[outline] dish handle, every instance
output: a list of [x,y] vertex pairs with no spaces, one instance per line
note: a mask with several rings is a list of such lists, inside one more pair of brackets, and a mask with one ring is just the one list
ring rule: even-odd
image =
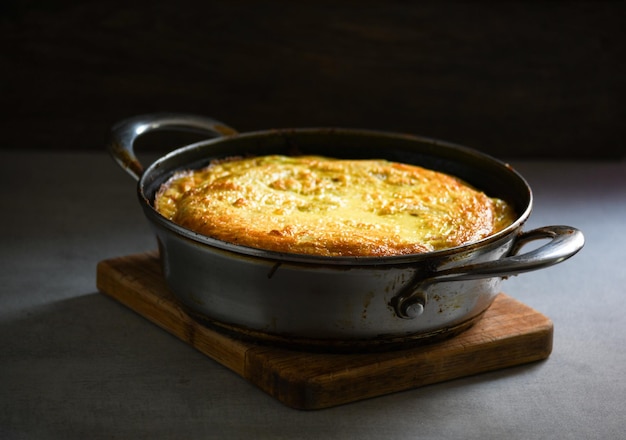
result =
[[[429,285],[440,282],[459,281],[498,277],[502,278],[551,266],[564,261],[577,253],[584,245],[584,237],[581,231],[570,226],[557,225],[542,227],[521,233],[517,237],[509,256],[490,261],[459,266],[436,271],[394,297],[391,304],[400,318],[413,319],[422,313],[426,304],[426,291]],[[549,239],[546,243],[534,249],[524,253],[518,254],[522,247],[533,241],[541,239]]]
[[136,116],[119,122],[111,128],[111,138],[107,147],[114,160],[132,177],[136,180],[140,179],[144,171],[143,166],[138,159],[134,151],[134,144],[137,139],[148,132],[170,130],[191,132],[211,135],[211,137],[219,137],[235,135],[237,131],[223,123],[212,118],[197,115],[176,113],[158,113]]

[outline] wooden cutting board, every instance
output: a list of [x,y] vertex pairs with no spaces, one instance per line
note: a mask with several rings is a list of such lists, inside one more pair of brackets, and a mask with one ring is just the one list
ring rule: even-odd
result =
[[552,351],[553,324],[547,317],[518,301],[504,294],[499,295],[480,321],[467,331],[446,341],[424,346],[378,353],[342,354],[312,353],[256,344],[234,338],[206,327],[191,318],[178,304],[166,287],[161,271],[157,251],[103,260],[97,265],[97,287],[103,293],[115,299],[257,386],[286,405],[298,409],[321,409],[471,375],[546,359]]

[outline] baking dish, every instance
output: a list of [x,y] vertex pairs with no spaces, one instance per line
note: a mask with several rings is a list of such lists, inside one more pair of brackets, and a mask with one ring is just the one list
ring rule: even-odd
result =
[[[239,337],[296,348],[351,351],[395,348],[436,341],[462,332],[479,320],[498,294],[502,280],[509,276],[540,269],[559,263],[576,254],[585,245],[582,232],[570,226],[554,225],[524,231],[523,226],[532,212],[532,191],[523,177],[507,164],[473,149],[447,142],[413,135],[360,129],[322,128],[278,129],[241,133],[214,118],[184,114],[151,114],[123,120],[114,126],[108,148],[112,156],[137,182],[137,197],[157,239],[164,276],[169,289],[187,311],[205,324]],[[164,218],[153,207],[154,197],[160,186],[176,171],[203,167],[213,159],[233,156],[267,154],[312,154],[346,158],[380,158],[417,165],[454,175],[492,196],[506,200],[515,206],[518,217],[509,227],[480,241],[448,249],[420,254],[384,257],[328,257],[282,253],[240,246],[195,233]],[[204,133],[210,138],[175,150],[163,156],[144,169],[134,151],[135,142],[141,135],[158,130],[183,130]],[[542,241],[527,252],[521,248],[537,239]]]

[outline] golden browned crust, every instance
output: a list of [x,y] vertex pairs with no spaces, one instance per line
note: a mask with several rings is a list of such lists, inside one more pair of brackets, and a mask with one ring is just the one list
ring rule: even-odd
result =
[[482,239],[508,226],[516,219],[512,208],[504,201],[490,197],[452,176],[415,166],[381,160],[343,160],[312,156],[293,157],[273,155],[215,162],[203,169],[177,173],[160,188],[155,200],[155,207],[165,217],[182,226],[205,235],[236,244],[274,251],[326,256],[391,256],[425,252],[453,247]]

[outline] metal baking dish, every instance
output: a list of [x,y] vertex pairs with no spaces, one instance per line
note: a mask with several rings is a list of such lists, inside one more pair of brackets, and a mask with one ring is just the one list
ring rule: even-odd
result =
[[[584,245],[583,233],[570,226],[548,226],[526,231],[521,230],[532,210],[532,192],[525,179],[505,163],[472,149],[446,142],[416,136],[367,130],[324,128],[271,130],[241,133],[216,120],[202,116],[179,114],[153,114],[124,120],[113,127],[109,150],[116,161],[136,180],[139,202],[157,237],[164,276],[171,292],[190,313],[207,325],[256,341],[322,350],[365,350],[403,347],[450,337],[468,328],[482,316],[499,292],[501,281],[509,276],[540,269],[559,263],[576,254]],[[265,154],[314,154],[346,158],[382,158],[421,166],[454,175],[491,195],[513,203],[518,214],[516,221],[503,231],[477,242],[449,249],[421,254],[386,257],[322,257],[274,252],[235,245],[192,232],[164,218],[153,208],[153,199],[161,184],[177,170],[203,167],[213,159],[231,156]],[[212,138],[171,151],[144,169],[134,152],[134,143],[143,134],[158,130],[184,130],[205,133]],[[522,252],[522,246],[536,240],[542,240],[538,247]]]

